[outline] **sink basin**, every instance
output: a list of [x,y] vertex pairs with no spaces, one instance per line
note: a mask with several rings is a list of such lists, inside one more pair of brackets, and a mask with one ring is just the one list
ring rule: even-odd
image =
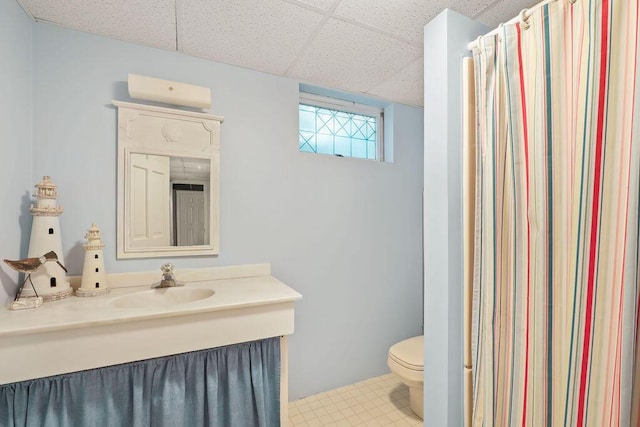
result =
[[212,296],[216,293],[213,289],[202,288],[169,287],[167,288],[160,288],[143,291],[121,296],[113,300],[110,305],[116,308],[170,308],[182,304],[198,301]]

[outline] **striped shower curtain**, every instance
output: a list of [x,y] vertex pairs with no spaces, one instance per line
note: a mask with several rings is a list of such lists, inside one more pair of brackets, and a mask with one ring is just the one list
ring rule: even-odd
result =
[[528,20],[501,26],[495,36],[482,37],[474,51],[477,121],[475,261],[474,267],[473,402],[473,426],[640,426],[640,268],[640,196],[640,87],[638,56],[638,0],[559,0],[534,9]]

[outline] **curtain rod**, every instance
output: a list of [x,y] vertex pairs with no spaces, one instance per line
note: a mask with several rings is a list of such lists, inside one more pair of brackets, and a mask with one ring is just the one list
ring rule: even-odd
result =
[[[505,25],[514,24],[519,21],[526,21],[532,15],[534,11],[546,5],[554,2],[559,0],[545,0],[527,9],[523,9],[520,14],[505,23],[500,24],[500,26],[481,36],[467,45],[468,49],[472,50],[477,47],[481,38],[495,35],[499,30],[501,26]],[[576,0],[568,0],[572,3],[575,3]]]

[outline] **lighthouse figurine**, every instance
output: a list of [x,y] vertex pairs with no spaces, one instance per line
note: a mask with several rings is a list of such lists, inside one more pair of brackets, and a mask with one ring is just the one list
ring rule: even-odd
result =
[[[35,185],[36,190],[33,195],[36,199],[36,204],[30,206],[30,211],[33,218],[28,254],[29,258],[38,258],[52,250],[56,255],[60,265],[64,265],[64,258],[61,238],[59,216],[63,213],[63,208],[57,205],[56,200],[59,196],[56,185],[51,181],[49,176],[44,176],[43,181]],[[45,302],[61,299],[71,295],[73,291],[67,279],[65,270],[56,263],[47,262],[40,268],[30,274],[31,287],[25,286],[22,292],[23,297],[41,296]]]
[[78,296],[96,296],[106,294],[109,289],[106,277],[106,273],[104,268],[103,253],[104,246],[101,233],[96,224],[92,225],[85,235],[87,241],[83,246],[85,253],[81,285],[74,293]]

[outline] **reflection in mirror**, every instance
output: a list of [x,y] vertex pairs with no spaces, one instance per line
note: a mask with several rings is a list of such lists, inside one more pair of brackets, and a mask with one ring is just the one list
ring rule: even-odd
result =
[[170,166],[171,193],[172,199],[171,207],[173,229],[171,245],[179,246],[196,246],[209,244],[209,198],[210,162],[206,159],[179,157],[171,157]]
[[217,255],[219,251],[219,204],[220,125],[224,118],[207,114],[132,103],[113,101],[118,108],[118,168],[117,255],[119,259],[128,258]]
[[210,223],[209,218],[210,206],[209,187],[211,166],[209,159],[158,155],[145,153],[130,153],[129,164],[129,175],[131,179],[131,212],[130,243],[133,248],[147,248],[171,246],[192,246],[209,245],[209,234]]

